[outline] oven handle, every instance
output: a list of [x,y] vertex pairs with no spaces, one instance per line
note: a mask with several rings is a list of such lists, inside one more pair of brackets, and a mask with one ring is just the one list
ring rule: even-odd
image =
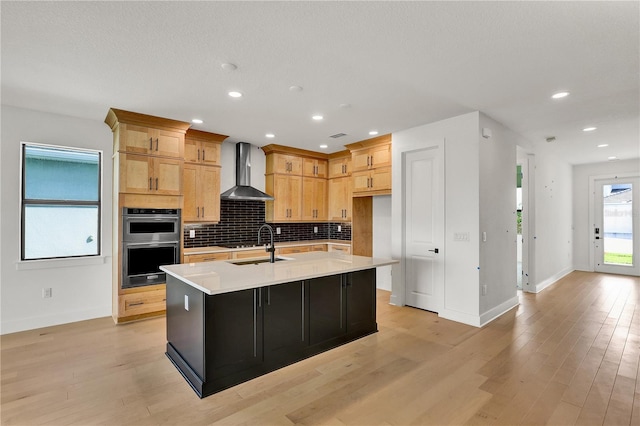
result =
[[147,246],[151,247],[164,246],[169,246],[177,244],[179,244],[179,241],[168,241],[154,242],[148,243],[150,242],[131,242],[123,241],[123,245],[130,246]]

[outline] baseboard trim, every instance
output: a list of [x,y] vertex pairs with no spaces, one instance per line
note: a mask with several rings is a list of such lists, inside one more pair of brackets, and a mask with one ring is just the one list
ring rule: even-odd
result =
[[469,325],[476,327],[481,327],[480,317],[452,310],[442,309],[438,314],[438,316],[445,319],[454,321]]
[[567,275],[574,271],[574,267],[569,267],[546,279],[539,283],[535,287],[535,293],[539,293],[548,287],[554,284],[562,278]]
[[519,300],[517,296],[510,299],[491,309],[480,316],[480,326],[482,327],[486,325],[510,310],[518,306],[519,304]]

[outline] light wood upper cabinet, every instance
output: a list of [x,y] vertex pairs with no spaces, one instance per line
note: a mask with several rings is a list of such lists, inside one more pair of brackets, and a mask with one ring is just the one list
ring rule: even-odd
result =
[[279,153],[274,153],[270,154],[267,154],[266,170],[266,174],[277,173],[294,175],[298,176],[302,175],[302,169],[303,159],[298,156]]
[[184,165],[183,180],[183,206],[182,217],[184,222],[219,222],[220,218],[220,167],[216,166],[205,166],[187,163]]
[[352,179],[352,189],[354,197],[362,196],[381,195],[391,194],[391,167],[392,163],[391,150],[391,135],[384,135],[376,138],[347,145],[352,153],[352,164],[353,168]]
[[348,156],[341,157],[335,158],[330,158],[328,162],[329,171],[328,176],[330,178],[338,178],[352,175],[351,174],[352,165],[351,155],[349,152]]
[[352,179],[349,177],[344,177],[340,178],[333,178],[328,181],[328,195],[329,202],[328,219],[332,221],[350,221],[351,217],[352,193],[351,189],[352,185]]
[[190,129],[186,131],[184,146],[184,158],[185,162],[207,165],[220,165],[220,160],[221,144],[228,136]]
[[119,188],[120,193],[148,194],[161,195],[181,195],[182,169],[183,163],[181,160],[143,155],[120,153]]
[[303,176],[323,178],[326,178],[328,174],[327,172],[328,166],[327,160],[318,159],[314,158],[303,158]]
[[303,177],[302,191],[303,195],[302,204],[302,220],[307,221],[323,221],[327,220],[327,180],[322,178]]
[[265,187],[265,192],[276,199],[273,201],[267,201],[265,206],[266,214],[266,221],[275,222],[300,221],[302,218],[302,177],[298,176],[282,174],[271,174],[266,176]]

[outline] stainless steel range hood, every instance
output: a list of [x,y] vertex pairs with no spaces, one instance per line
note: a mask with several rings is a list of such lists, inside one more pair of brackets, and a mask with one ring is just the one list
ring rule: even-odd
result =
[[250,186],[251,170],[251,144],[244,142],[238,142],[236,145],[236,185],[221,194],[221,199],[226,200],[247,200],[270,201],[274,200],[273,197],[257,189]]

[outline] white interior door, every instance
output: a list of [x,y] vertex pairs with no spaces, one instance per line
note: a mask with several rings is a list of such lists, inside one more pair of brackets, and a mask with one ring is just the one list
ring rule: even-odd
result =
[[403,153],[404,189],[404,223],[405,227],[404,244],[405,304],[437,313],[442,309],[444,298],[443,250],[444,234],[444,185],[442,161],[443,149],[440,145],[420,150]]
[[594,241],[595,271],[629,275],[640,275],[640,222],[639,217],[640,177],[622,177],[614,179],[601,179],[595,181],[593,241]]

